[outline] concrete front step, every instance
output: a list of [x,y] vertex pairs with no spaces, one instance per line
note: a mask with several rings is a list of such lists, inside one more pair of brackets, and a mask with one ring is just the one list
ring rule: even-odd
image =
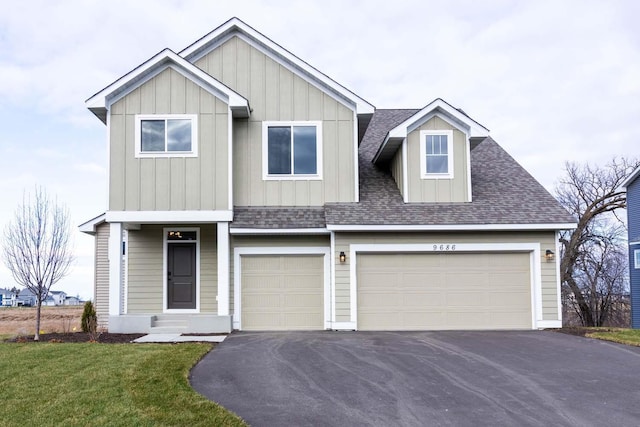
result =
[[149,334],[180,334],[189,332],[187,326],[152,326],[149,331]]

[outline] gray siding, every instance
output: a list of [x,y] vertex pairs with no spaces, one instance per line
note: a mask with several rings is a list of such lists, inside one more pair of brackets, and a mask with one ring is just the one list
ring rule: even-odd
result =
[[108,244],[110,229],[109,223],[102,223],[96,227],[95,242],[95,273],[94,296],[94,304],[98,320],[98,326],[100,329],[108,327],[109,307],[109,271],[108,248]]
[[[410,133],[407,138],[407,162],[408,202],[467,202],[469,191],[468,184],[468,158],[470,154],[467,149],[466,135],[455,127],[438,117],[434,117]],[[421,179],[420,130],[453,130],[454,179]]]
[[[355,141],[353,111],[237,37],[233,37],[198,61],[196,65],[248,99],[252,110],[250,119],[234,120],[234,152],[233,156],[234,178],[234,204],[240,206],[318,206],[328,202],[354,202],[355,171],[354,160],[354,147]],[[262,121],[323,121],[322,135],[323,180],[303,180],[263,181],[262,176]]]
[[[228,105],[172,69],[167,69],[114,104],[110,113],[110,155],[109,210],[120,211],[211,210],[229,210],[228,195],[228,152],[229,138]],[[146,158],[135,158],[135,114],[198,114],[198,157]]]
[[[140,231],[129,231],[128,270],[128,314],[150,313],[157,314],[163,312],[163,291],[164,282],[163,259],[163,228],[171,226],[155,225],[144,225]],[[217,269],[216,230],[215,225],[202,225],[200,229],[200,309],[202,313],[217,313]]]
[[[636,179],[627,187],[627,204],[628,226],[628,234],[629,242],[637,242],[640,238],[640,179]],[[640,269],[635,269],[634,250],[640,250],[640,245],[634,244],[629,246],[629,260],[630,282],[631,304],[631,318],[632,328],[640,329]]]
[[[379,233],[375,234],[355,233],[335,233],[335,252],[333,256],[335,265],[336,311],[336,322],[346,322],[350,321],[350,258],[348,255],[346,263],[339,263],[339,254],[341,250],[349,254],[350,244],[388,244],[419,243],[424,244],[450,242],[461,243],[540,243],[542,255],[547,248],[555,251],[555,232],[509,232],[475,233],[471,232],[463,234],[431,233]],[[556,274],[556,262],[547,262],[541,258],[542,302],[543,320],[557,320],[559,315]]]
[[395,154],[391,162],[391,173],[394,180],[399,190],[404,198],[403,187],[404,183],[403,182],[403,170],[402,157],[403,147],[401,146]]

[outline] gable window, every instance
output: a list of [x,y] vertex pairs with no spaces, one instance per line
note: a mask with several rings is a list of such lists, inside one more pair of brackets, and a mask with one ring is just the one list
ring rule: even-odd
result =
[[436,179],[440,178],[453,179],[453,131],[449,130],[444,130],[432,131],[420,131],[421,179]]
[[175,114],[173,115],[136,115],[135,122],[135,128],[136,136],[135,140],[136,148],[136,157],[193,157],[197,156],[197,115]]
[[640,249],[635,249],[633,253],[634,253],[634,268],[636,269],[640,269]]
[[322,164],[321,151],[322,142],[320,122],[263,122],[263,178],[267,180],[280,179],[321,179]]

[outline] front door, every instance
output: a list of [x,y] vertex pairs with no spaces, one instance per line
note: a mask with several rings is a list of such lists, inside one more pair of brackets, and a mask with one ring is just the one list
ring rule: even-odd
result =
[[167,269],[167,294],[168,296],[167,301],[168,309],[196,309],[196,242],[188,243],[179,243],[169,244],[167,250],[168,256]]

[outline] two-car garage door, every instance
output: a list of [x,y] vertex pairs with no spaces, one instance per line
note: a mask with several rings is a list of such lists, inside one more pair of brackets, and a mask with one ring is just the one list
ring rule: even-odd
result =
[[359,330],[431,330],[454,329],[528,329],[532,326],[530,253],[369,253],[357,255],[357,322]]

